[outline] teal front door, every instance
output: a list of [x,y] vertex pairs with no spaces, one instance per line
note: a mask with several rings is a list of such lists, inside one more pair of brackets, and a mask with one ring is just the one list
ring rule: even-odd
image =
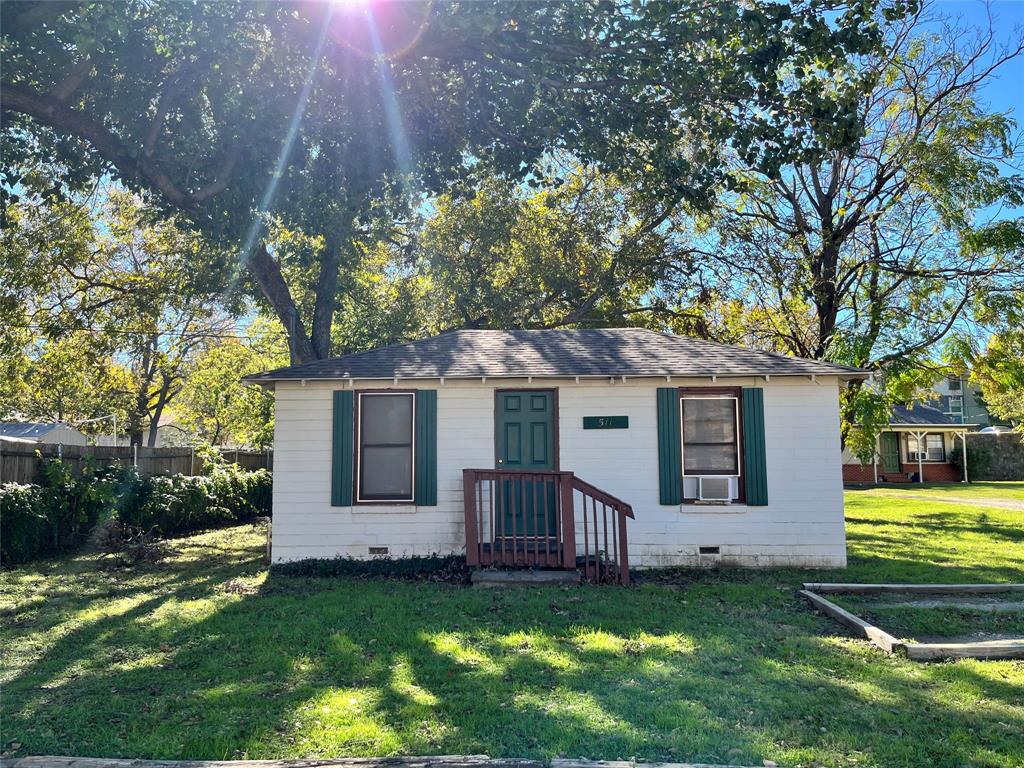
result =
[[880,434],[880,454],[883,471],[888,472],[896,473],[900,471],[901,467],[899,445],[899,438],[896,432],[885,432]]
[[[517,472],[549,471],[556,469],[556,439],[555,394],[553,390],[505,390],[497,392],[496,423],[496,469]],[[525,476],[501,481],[499,503],[503,513],[498,517],[502,525],[496,533],[505,538],[531,537],[533,541],[522,545],[532,550],[541,544],[536,539],[554,536],[557,530],[555,498],[556,486],[552,479],[541,476]]]

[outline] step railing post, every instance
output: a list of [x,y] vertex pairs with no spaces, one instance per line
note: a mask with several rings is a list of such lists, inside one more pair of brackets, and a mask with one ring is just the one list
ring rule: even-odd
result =
[[478,522],[478,514],[476,502],[476,494],[477,476],[475,471],[471,469],[463,469],[465,527],[466,533],[466,552],[467,566],[478,566],[480,562],[480,548]]
[[627,529],[627,517],[624,510],[616,509],[619,528],[618,542],[619,548],[618,558],[619,578],[620,583],[624,585],[629,585],[630,581],[630,576],[628,558]]
[[573,472],[561,472],[559,476],[559,501],[562,535],[562,567],[569,569],[576,569],[576,562],[575,519],[574,508],[574,490],[573,486],[574,476]]

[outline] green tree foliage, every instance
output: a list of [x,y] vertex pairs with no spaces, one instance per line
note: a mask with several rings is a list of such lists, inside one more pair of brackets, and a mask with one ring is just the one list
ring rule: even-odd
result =
[[940,343],[970,321],[972,307],[987,294],[1024,284],[1024,220],[1005,217],[1024,201],[1024,181],[1004,169],[1017,156],[1012,119],[987,109],[978,91],[1000,65],[1024,51],[1024,40],[1000,48],[991,33],[977,38],[917,15],[887,28],[885,53],[856,62],[859,71],[872,74],[873,85],[857,106],[863,135],[858,147],[783,166],[779,177],[768,177],[738,158],[733,166],[734,192],[724,194],[718,210],[692,224],[707,255],[704,265],[724,299],[741,309],[728,316],[727,336],[766,348],[873,369],[879,374],[873,387],[853,387],[845,399],[846,426],[858,420],[868,432],[861,442],[870,457],[874,429],[893,402],[912,400],[918,390],[945,373],[939,360]]
[[8,322],[1,334],[18,363],[4,366],[2,390],[12,392],[2,410],[38,418],[60,418],[73,423],[116,413],[134,443],[154,445],[161,416],[178,391],[194,356],[211,340],[232,327],[222,293],[223,275],[209,249],[192,231],[178,227],[174,219],[160,219],[134,196],[119,190],[106,190],[93,201],[24,200],[9,206],[2,242],[4,253],[2,307]]
[[415,241],[412,251],[415,268],[425,283],[426,320],[432,332],[459,327],[527,328],[669,323],[680,317],[657,299],[654,291],[668,282],[681,280],[687,269],[688,257],[673,241],[667,222],[675,203],[654,200],[620,178],[593,168],[568,168],[558,183],[537,189],[491,177],[485,180],[472,197],[442,196]]
[[997,419],[1006,421],[1024,430],[1024,292],[993,292],[980,301],[977,313],[980,320],[994,329],[982,348],[970,336],[962,335],[949,345],[947,354],[953,366],[971,370],[971,381],[980,388],[982,399],[988,412]]
[[[110,433],[113,426],[112,417],[116,417],[119,425],[126,425],[134,406],[135,381],[131,371],[114,360],[93,333],[73,332],[64,337],[44,342],[34,349],[27,364],[21,396],[9,403],[18,415],[32,421],[52,421],[73,423],[86,433]],[[10,410],[5,416],[14,416]]]
[[247,328],[248,339],[227,338],[213,343],[198,355],[173,406],[175,416],[186,432],[205,443],[215,445],[227,444],[266,447],[273,442],[273,394],[265,389],[243,384],[240,377],[289,364],[284,337],[275,329],[268,328],[267,320],[259,319]]
[[[510,176],[521,176],[552,149],[566,148],[586,163],[634,174],[654,196],[682,197],[702,208],[724,178],[723,147],[770,176],[787,160],[852,144],[860,131],[854,107],[863,82],[844,68],[850,57],[869,53],[879,42],[878,1],[737,4],[729,0],[672,3],[590,2],[576,4],[531,2],[307,4],[155,0],[147,3],[12,2],[3,4],[3,172],[6,191],[37,183],[46,189],[77,190],[108,174],[135,191],[152,193],[165,212],[180,215],[236,252],[227,264],[244,268],[288,334],[293,361],[329,355],[342,266],[352,255],[381,189],[398,184],[406,200],[416,190],[438,191],[472,167],[467,158]],[[323,241],[312,271],[312,308],[302,312],[286,275],[296,270],[263,239],[267,218]],[[886,6],[886,16],[897,16],[915,4],[898,1]]]

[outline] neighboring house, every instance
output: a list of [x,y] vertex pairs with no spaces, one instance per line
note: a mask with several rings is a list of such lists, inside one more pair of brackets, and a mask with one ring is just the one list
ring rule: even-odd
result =
[[990,415],[980,400],[978,391],[970,386],[968,374],[946,376],[935,385],[934,390],[938,397],[936,401],[928,403],[950,418],[954,423],[987,426],[991,423]]
[[[960,469],[950,462],[950,453],[956,446],[963,450],[963,436],[977,428],[977,424],[966,424],[934,407],[918,404],[910,406],[897,406],[893,408],[887,429],[880,434],[877,442],[876,463],[864,465],[846,448],[843,452],[843,480],[848,483],[899,482],[960,482],[965,479]],[[968,475],[970,470],[968,455]]]
[[839,389],[866,371],[639,329],[624,329],[511,331],[468,330],[249,376],[245,381],[273,388],[276,394],[273,560],[466,553],[470,565],[529,565],[573,568],[587,553],[638,567],[724,562],[748,566],[844,566],[846,557],[839,433]]
[[64,423],[0,422],[0,437],[18,438],[20,440],[46,444],[81,445],[87,445],[86,435],[74,428]]

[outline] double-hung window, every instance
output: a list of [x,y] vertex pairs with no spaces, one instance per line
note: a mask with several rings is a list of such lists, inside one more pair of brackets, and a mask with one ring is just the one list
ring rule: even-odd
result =
[[916,462],[920,459],[922,461],[941,462],[945,461],[944,439],[942,434],[932,433],[924,436],[924,447],[920,448],[917,438],[908,435],[907,442],[907,454],[909,462]]
[[410,392],[359,392],[358,397],[357,451],[356,458],[357,476],[356,497],[357,502],[412,502],[414,498],[414,429],[415,395]]
[[729,479],[730,496],[735,499],[739,494],[741,469],[740,446],[740,418],[738,393],[704,393],[694,390],[688,392],[684,390],[680,399],[682,431],[683,499],[698,499],[701,495],[700,476],[721,476]]

